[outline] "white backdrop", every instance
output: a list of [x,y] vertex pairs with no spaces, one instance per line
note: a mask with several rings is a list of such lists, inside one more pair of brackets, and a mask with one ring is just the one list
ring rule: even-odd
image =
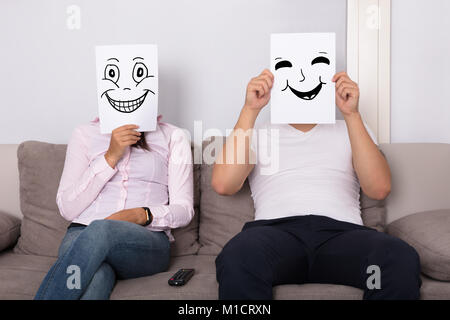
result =
[[392,99],[391,106],[391,143],[404,142],[408,143],[419,142],[450,143],[450,18],[450,0],[392,0],[392,58],[391,75],[392,79],[391,90]]
[[[203,120],[203,129],[216,128],[223,130],[233,127],[244,100],[245,88],[248,80],[269,66],[270,33],[293,32],[335,32],[337,36],[337,70],[344,70],[346,57],[346,0],[173,0],[169,1],[107,0],[1,0],[0,5],[0,92],[1,96],[0,143],[19,143],[25,140],[36,140],[66,144],[75,125],[87,122],[97,115],[94,45],[154,43],[159,45],[160,111],[164,120],[193,131],[194,120]],[[268,108],[261,115],[261,121],[269,120]]]

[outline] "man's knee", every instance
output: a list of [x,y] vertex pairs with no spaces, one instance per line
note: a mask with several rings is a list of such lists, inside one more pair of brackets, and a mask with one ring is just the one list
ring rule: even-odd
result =
[[264,245],[258,242],[258,238],[254,231],[252,232],[246,231],[238,234],[227,243],[216,259],[217,278],[219,281],[222,276],[233,277],[239,277],[244,276],[249,273],[255,274],[270,275],[269,271],[266,267],[264,249]]
[[418,254],[414,248],[402,240],[394,237],[389,238],[379,245],[382,247],[378,251],[379,258],[387,265],[393,269],[398,272],[402,271],[409,275],[420,275],[420,259]]
[[219,285],[219,299],[239,299],[272,299],[272,283],[273,273],[267,257],[266,246],[262,240],[258,237],[257,230],[252,230],[252,232],[242,232],[228,242],[216,259],[216,274]]
[[381,282],[387,291],[392,292],[398,299],[419,299],[421,282],[420,275],[420,259],[418,254],[415,249],[405,242],[397,238],[391,237],[379,245],[383,246],[377,250],[377,254],[381,273]]
[[238,235],[231,239],[224,247],[217,257],[215,261],[217,272],[218,279],[224,269],[229,269],[237,266],[238,262],[242,261],[244,247],[240,250],[239,248],[243,241],[242,241],[239,233]]
[[[406,280],[412,280],[407,284],[411,287],[416,287],[417,282],[412,281],[415,280],[420,279],[421,268],[420,267],[420,258],[416,250],[411,246],[402,240],[396,238],[395,244],[392,245],[391,253],[395,266],[395,273],[397,278],[402,278]],[[420,286],[420,280],[419,282],[418,289]]]

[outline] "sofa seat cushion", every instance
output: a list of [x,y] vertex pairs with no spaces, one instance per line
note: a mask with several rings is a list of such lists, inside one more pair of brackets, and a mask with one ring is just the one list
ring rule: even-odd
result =
[[407,216],[395,221],[388,226],[388,233],[405,241],[415,248],[420,257],[422,272],[428,276],[435,279],[445,281],[450,281],[450,209],[437,210],[422,212]]
[[[191,255],[172,258],[170,266],[167,271],[156,274],[152,276],[125,280],[118,280],[114,289],[111,295],[111,299],[136,299],[140,300],[153,299],[158,299],[169,300],[173,299],[180,300],[184,299],[203,300],[218,299],[218,284],[216,280],[215,263],[215,256],[203,255]],[[195,274],[186,285],[179,287],[173,287],[168,285],[169,278],[177,271],[182,268],[195,268]]]
[[[218,285],[215,272],[215,256],[205,255],[193,255],[173,258],[169,270],[152,276],[126,280],[119,280],[116,285],[110,299],[136,299],[143,300],[147,299],[168,300],[205,300],[218,299]],[[328,284],[293,284],[291,285],[281,285],[273,287],[273,293],[274,299],[281,300],[360,300],[363,296],[363,290],[349,286]],[[422,275],[421,299],[450,299],[450,283],[436,280]],[[177,287],[172,287],[167,284],[168,278],[181,268],[196,268],[196,273],[185,286]]]
[[[193,255],[173,258],[169,271],[146,277],[118,281],[111,295],[111,299],[192,299],[197,300],[218,298],[218,286],[215,275],[215,256],[200,256]],[[13,299],[29,300],[33,298],[46,274],[55,261],[54,258],[31,255],[16,254],[11,251],[0,254],[0,300]],[[274,287],[274,299],[310,300],[357,299],[362,299],[362,290],[347,286],[323,284],[305,284],[303,285],[283,285]],[[422,276],[421,299],[433,299],[450,300],[450,283],[436,280]],[[196,268],[196,274],[184,287],[171,287],[166,283],[170,276],[179,269],[191,267]]]
[[[353,287],[341,285],[325,284],[306,284],[296,285],[282,285],[274,287],[274,299],[283,300],[359,300],[363,298],[363,290]],[[420,300],[450,300],[450,283],[432,279],[424,275],[421,275],[422,283],[420,294]]]
[[[215,260],[216,257],[211,255],[192,255],[181,257],[173,258],[169,270],[152,276],[118,281],[111,296],[111,299],[166,299],[209,300],[218,299],[218,284],[216,279]],[[274,299],[286,300],[319,299],[362,299],[362,290],[347,286],[323,284],[306,284],[302,285],[282,285],[274,287]],[[168,285],[167,280],[181,268],[193,268],[196,270],[195,274],[186,285],[179,287],[172,287]]]
[[342,285],[309,283],[311,284],[292,284],[275,286],[273,291],[274,299],[281,300],[361,300],[363,296],[363,291],[358,288]]
[[33,299],[42,281],[50,268],[56,260],[55,258],[41,256],[18,254],[17,254],[10,251],[0,254],[0,300],[11,299],[15,299],[26,300]]
[[426,276],[427,275],[422,275],[421,280],[422,278],[422,284],[420,292],[421,295],[420,300],[450,300],[450,283],[448,282],[436,280]]

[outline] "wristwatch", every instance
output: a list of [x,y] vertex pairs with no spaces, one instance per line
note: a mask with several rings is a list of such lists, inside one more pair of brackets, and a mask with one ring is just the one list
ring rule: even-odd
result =
[[147,217],[147,219],[144,225],[142,226],[147,226],[152,222],[153,218],[153,216],[149,208],[147,207],[141,207],[145,210]]

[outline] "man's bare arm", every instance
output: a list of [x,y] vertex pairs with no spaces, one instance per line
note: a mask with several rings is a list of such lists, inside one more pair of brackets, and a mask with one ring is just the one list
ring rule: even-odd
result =
[[362,189],[367,196],[374,199],[381,200],[385,198],[389,195],[391,188],[391,175],[389,166],[386,160],[376,145],[372,140],[365,127],[361,116],[358,110],[359,96],[359,89],[357,84],[350,79],[346,73],[338,73],[333,79],[336,83],[336,103],[343,115],[347,125],[352,151],[353,166],[358,177]]
[[211,183],[214,190],[221,195],[232,195],[239,191],[250,173],[254,169],[254,164],[250,162],[252,152],[250,148],[253,128],[258,115],[262,108],[267,105],[270,99],[270,93],[273,83],[273,76],[270,71],[265,70],[257,77],[252,79],[247,87],[246,98],[245,104],[241,111],[239,118],[232,133],[227,138],[221,152],[218,155],[213,170]]

